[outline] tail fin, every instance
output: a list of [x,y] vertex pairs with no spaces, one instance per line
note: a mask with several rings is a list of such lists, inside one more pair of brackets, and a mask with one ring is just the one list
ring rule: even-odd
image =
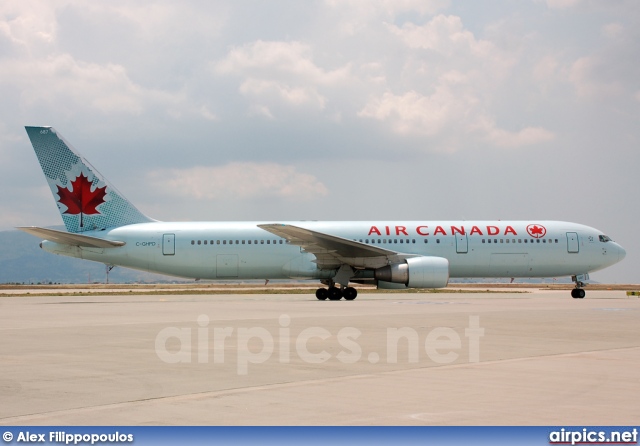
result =
[[120,193],[52,127],[32,127],[26,126],[26,130],[57,204],[68,232],[75,233],[154,221],[143,214]]

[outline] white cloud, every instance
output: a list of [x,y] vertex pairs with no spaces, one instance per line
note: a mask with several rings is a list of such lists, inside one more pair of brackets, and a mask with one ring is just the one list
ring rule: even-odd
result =
[[615,22],[614,23],[610,23],[603,25],[601,29],[602,35],[606,37],[611,39],[620,37],[624,32],[625,28],[622,24]]
[[292,87],[268,80],[250,79],[246,79],[241,85],[239,90],[243,95],[261,98],[278,98],[283,101],[292,105],[299,105],[310,104],[320,109],[324,109],[326,99],[321,95],[312,87]]
[[110,114],[120,114],[139,115],[146,110],[155,109],[164,109],[167,114],[176,117],[191,115],[200,116],[209,120],[216,118],[205,106],[192,104],[182,92],[170,92],[147,88],[132,81],[128,75],[125,67],[117,64],[102,64],[82,62],[67,54],[39,58],[16,60],[0,60],[0,69],[3,73],[3,83],[21,91],[22,106],[27,108],[47,106],[59,112],[76,111],[89,111]]
[[5,35],[8,40],[15,44],[21,46],[23,50],[30,49],[35,45],[50,44],[55,40],[57,29],[57,22],[55,18],[55,13],[56,7],[50,2],[43,2],[35,0],[27,0],[21,1],[7,0],[0,3],[0,35]]
[[[374,119],[388,124],[394,132],[402,135],[427,136],[436,142],[428,147],[440,146],[449,151],[455,151],[476,138],[497,147],[515,147],[546,142],[555,136],[549,131],[539,127],[527,126],[517,131],[509,131],[500,127],[491,112],[491,104],[494,94],[500,91],[503,80],[508,78],[517,59],[516,55],[505,52],[488,40],[477,39],[463,24],[461,18],[456,16],[437,15],[423,25],[407,23],[401,26],[387,25],[387,29],[409,48],[408,62],[402,69],[401,83],[390,85],[387,91],[372,97],[358,113],[360,117]],[[556,67],[550,58],[539,65],[534,76],[543,77],[552,75]],[[397,95],[394,90],[406,91]]]
[[[371,118],[390,123],[394,131],[401,134],[418,134],[432,137],[438,135],[445,137],[449,133],[461,133],[471,136],[477,134],[483,139],[493,145],[500,147],[516,147],[547,142],[554,138],[553,133],[540,127],[528,127],[516,132],[512,132],[499,128],[493,119],[479,111],[477,98],[457,95],[451,90],[445,87],[440,87],[430,96],[423,96],[413,90],[402,95],[397,95],[387,92],[381,98],[373,100],[358,114],[362,117]],[[460,147],[452,147],[447,144],[446,150],[454,150]]]
[[209,121],[216,121],[219,119],[217,115],[210,110],[206,105],[202,105],[200,108],[200,113],[203,118]]
[[402,95],[395,95],[389,92],[384,93],[380,98],[373,99],[359,112],[359,116],[390,122],[395,132],[403,134],[414,133],[433,136],[439,133],[454,120],[463,118],[474,105],[475,99],[470,97],[456,97],[450,89],[440,85],[432,95],[424,96],[415,91],[410,91]]
[[567,9],[572,7],[580,3],[582,1],[580,0],[546,0],[546,2],[547,6],[551,9]]
[[533,79],[538,83],[545,83],[545,84],[554,80],[557,78],[559,67],[559,63],[556,57],[550,55],[546,55],[536,62],[533,68]]
[[167,194],[183,198],[199,200],[234,199],[281,198],[291,200],[305,200],[327,195],[329,190],[313,175],[298,172],[295,167],[273,163],[245,163],[235,162],[224,166],[210,167],[196,167],[185,169],[164,169],[151,172],[147,178],[160,190]]
[[394,25],[389,26],[390,30],[397,35],[411,48],[421,48],[434,50],[447,55],[452,55],[453,53],[461,50],[468,51],[473,55],[483,57],[489,54],[493,50],[493,45],[487,41],[476,40],[473,34],[469,31],[464,29],[461,18],[457,16],[450,16],[438,15],[424,25],[417,25],[413,23],[405,23],[401,28]]
[[268,107],[263,105],[254,104],[249,107],[249,116],[262,116],[270,120],[271,120],[275,119],[274,115],[273,115]]
[[326,71],[319,67],[313,62],[311,46],[298,42],[266,41],[259,40],[252,43],[232,49],[224,59],[214,64],[214,69],[218,72],[224,74],[235,74],[250,77],[271,78],[284,78],[290,80],[298,80],[318,84],[331,84],[342,81],[349,77],[349,66],[344,66],[335,70]]
[[[250,110],[263,109],[270,109],[276,104],[283,104],[296,107],[305,106],[320,110],[325,108],[327,97],[319,91],[347,81],[351,77],[350,67],[346,65],[334,70],[325,70],[313,63],[311,46],[297,42],[266,42],[261,40],[230,50],[226,57],[213,65],[214,71],[219,74],[233,75],[241,78],[239,92],[251,100]],[[270,111],[266,116],[273,117]]]
[[351,36],[360,33],[365,29],[371,26],[386,20],[392,20],[398,15],[404,13],[416,13],[422,16],[429,14],[433,14],[447,7],[451,1],[447,0],[325,0],[325,4],[337,15],[331,19],[337,21],[336,26],[342,33]]
[[602,61],[596,56],[588,56],[580,58],[573,63],[570,68],[568,77],[570,82],[573,84],[578,96],[587,98],[592,97],[608,97],[620,95],[624,92],[624,88],[619,78],[607,78],[599,74],[603,65]]
[[480,116],[471,124],[470,128],[479,132],[486,141],[495,146],[505,148],[513,148],[544,143],[551,141],[556,137],[553,133],[541,127],[527,127],[516,132],[508,131],[504,129],[498,128],[493,120],[485,116]]
[[461,18],[457,16],[437,15],[424,25],[417,25],[413,23],[405,23],[401,27],[394,25],[387,25],[389,31],[396,36],[409,48],[419,50],[431,50],[437,57],[427,54],[416,53],[416,56],[424,60],[425,65],[429,64],[428,71],[437,72],[450,71],[454,69],[464,73],[470,73],[477,77],[490,77],[494,82],[508,74],[511,67],[515,61],[514,56],[502,51],[490,41],[476,38],[469,30],[465,29]]

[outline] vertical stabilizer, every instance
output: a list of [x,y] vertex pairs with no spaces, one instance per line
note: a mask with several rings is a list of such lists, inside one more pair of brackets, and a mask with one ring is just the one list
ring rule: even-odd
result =
[[25,127],[68,232],[75,233],[154,221],[143,214],[120,193],[52,127],[30,127]]

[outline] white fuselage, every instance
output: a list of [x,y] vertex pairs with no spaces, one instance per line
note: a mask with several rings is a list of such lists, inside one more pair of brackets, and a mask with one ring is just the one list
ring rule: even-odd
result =
[[[573,223],[553,221],[526,222],[520,221],[424,221],[318,222],[304,221],[285,223],[406,254],[447,258],[449,262],[449,277],[552,277],[578,275],[600,270],[620,261],[625,255],[624,249],[607,238],[603,239],[603,233],[591,227]],[[152,272],[197,279],[273,279],[296,278],[320,279],[334,277],[336,270],[317,268],[314,255],[258,227],[262,222],[153,222],[130,225],[82,234],[109,240],[126,242],[125,246],[110,248],[90,248],[64,245],[46,241],[42,245],[45,251]]]

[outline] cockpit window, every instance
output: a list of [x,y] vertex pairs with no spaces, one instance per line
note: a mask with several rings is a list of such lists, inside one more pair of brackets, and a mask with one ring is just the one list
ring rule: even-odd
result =
[[612,241],[611,238],[605,235],[600,235],[599,238],[600,242],[607,242]]

